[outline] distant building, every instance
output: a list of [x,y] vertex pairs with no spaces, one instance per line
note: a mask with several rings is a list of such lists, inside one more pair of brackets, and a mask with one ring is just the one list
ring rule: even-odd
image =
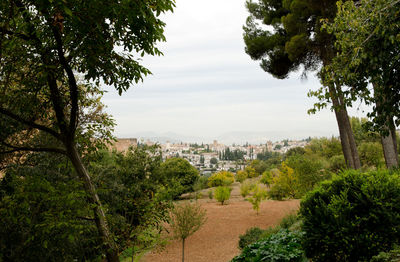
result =
[[118,138],[116,142],[111,145],[110,148],[115,149],[120,152],[122,152],[127,151],[129,147],[137,147],[137,145],[138,143],[136,138]]

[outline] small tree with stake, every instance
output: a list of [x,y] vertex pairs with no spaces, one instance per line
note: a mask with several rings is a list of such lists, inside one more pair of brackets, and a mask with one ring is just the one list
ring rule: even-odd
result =
[[186,238],[195,233],[206,221],[206,210],[202,209],[200,205],[196,203],[187,202],[180,205],[176,205],[171,212],[171,218],[170,225],[173,232],[175,238],[182,240],[182,262],[184,262],[184,252],[185,242]]

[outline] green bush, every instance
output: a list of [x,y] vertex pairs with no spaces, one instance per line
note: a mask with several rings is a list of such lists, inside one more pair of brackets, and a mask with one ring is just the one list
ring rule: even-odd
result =
[[281,229],[279,225],[275,227],[270,227],[266,229],[262,229],[255,227],[248,229],[245,234],[239,236],[239,249],[243,249],[247,246],[256,242],[262,239],[265,239],[272,235],[276,233]]
[[240,193],[242,197],[246,197],[254,187],[255,185],[255,184],[249,181],[245,181],[241,184],[240,189]]
[[398,173],[389,173],[389,171],[378,171],[363,173],[353,170],[348,170],[330,181],[324,182],[316,189],[308,194],[301,203],[300,213],[303,219],[302,230],[305,232],[303,246],[308,257],[315,261],[368,261],[375,255],[382,251],[388,251],[394,243],[398,243],[400,239],[400,178]]
[[261,201],[266,199],[267,195],[267,189],[266,191],[264,184],[262,187],[261,184],[257,183],[253,188],[251,191],[252,195],[247,200],[252,204],[253,208],[257,213],[258,216]]
[[208,196],[210,200],[213,199],[213,191],[211,190],[208,191]]
[[400,247],[396,245],[393,249],[387,252],[381,252],[377,255],[373,257],[372,256],[371,262],[396,262],[400,261]]
[[248,179],[247,173],[245,171],[241,170],[239,170],[236,174],[236,178],[235,176],[236,181],[242,183],[247,177]]
[[273,176],[272,175],[272,171],[264,171],[262,174],[262,176],[260,180],[260,182],[266,185],[268,185],[272,184],[273,179],[272,181]]
[[224,205],[224,202],[230,199],[231,189],[231,188],[224,186],[220,186],[216,188],[214,193],[215,197],[215,199],[223,205]]
[[222,171],[215,173],[210,177],[208,179],[208,186],[211,187],[223,186],[227,186],[233,183],[234,181],[234,174],[228,171]]
[[253,227],[249,229],[247,229],[245,234],[239,236],[239,248],[242,249],[250,244],[251,244],[261,239],[265,231],[257,227]]
[[278,175],[273,177],[273,183],[269,191],[268,192],[268,196],[272,199],[278,200],[282,200],[284,198],[294,198],[296,195],[296,182],[297,184],[296,178],[294,172],[295,171],[284,162],[282,162],[279,173]]
[[295,213],[291,213],[287,215],[281,220],[280,224],[280,227],[286,229],[290,229],[293,225],[299,221],[299,218],[297,214]]
[[284,262],[284,261],[297,262],[306,261],[303,251],[301,247],[301,242],[302,232],[291,232],[287,229],[283,229],[275,234],[273,234],[267,238],[256,242],[244,248],[242,253],[234,258],[231,262],[275,261]]

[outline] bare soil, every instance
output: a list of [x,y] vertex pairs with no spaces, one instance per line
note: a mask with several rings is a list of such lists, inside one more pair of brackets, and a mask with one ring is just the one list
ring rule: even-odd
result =
[[[239,236],[245,233],[248,228],[255,227],[265,228],[279,224],[280,220],[289,213],[297,211],[299,207],[299,200],[277,201],[268,200],[261,203],[260,211],[258,216],[249,202],[244,200],[239,194],[237,187],[234,187],[231,199],[227,205],[222,205],[213,200],[201,199],[197,201],[207,210],[207,222],[200,230],[186,240],[185,245],[185,262],[227,262],[240,253],[238,246]],[[178,240],[173,240],[167,246],[163,252],[159,253],[153,252],[146,255],[142,260],[145,262],[177,262],[182,261],[182,243]]]

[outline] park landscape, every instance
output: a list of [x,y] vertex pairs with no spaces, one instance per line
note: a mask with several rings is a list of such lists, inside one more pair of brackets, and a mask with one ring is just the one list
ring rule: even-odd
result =
[[[261,71],[283,81],[293,73],[303,71],[302,75],[316,73],[321,85],[307,94],[317,100],[307,113],[316,114],[327,107],[336,118],[338,136],[303,138],[307,143],[299,147],[285,148],[290,139],[273,149],[262,143],[263,150],[256,154],[248,143],[242,147],[249,151],[230,151],[229,147],[215,153],[210,173],[203,173],[180,152],[168,158],[160,144],[137,143],[123,151],[116,151],[114,129],[118,123],[107,112],[102,98],[107,90],[115,90],[121,97],[151,74],[143,58],[163,55],[158,43],[166,41],[164,15],[172,13],[179,5],[179,1],[166,0],[140,1],[9,0],[0,2],[0,261],[244,261],[400,261],[400,186],[398,129],[400,106],[399,78],[400,44],[399,14],[400,0],[322,1],[303,0],[245,1],[247,16],[242,29],[246,55],[260,63]],[[186,150],[204,162],[211,149],[202,143]],[[363,118],[351,116],[347,110],[362,102],[370,108]],[[226,169],[216,165],[235,161]]]

